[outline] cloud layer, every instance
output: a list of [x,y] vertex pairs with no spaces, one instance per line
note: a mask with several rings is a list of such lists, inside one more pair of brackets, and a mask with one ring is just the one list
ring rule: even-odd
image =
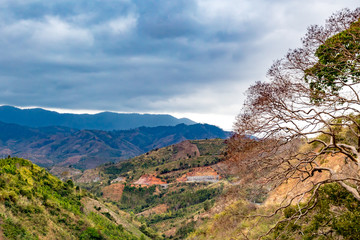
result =
[[159,0],[110,0],[106,1],[94,0],[80,0],[76,1],[62,0],[45,1],[35,0],[0,0],[0,103],[19,106],[37,106],[51,108],[106,110],[126,112],[145,112],[170,113],[216,124],[229,129],[234,118],[241,106],[244,92],[248,86],[258,80],[264,80],[266,70],[276,58],[281,57],[288,49],[297,47],[309,24],[322,24],[331,13],[345,7],[352,8],[356,7],[358,1],[348,0],[341,1],[321,0],[317,1],[303,0],[177,0],[173,1]]

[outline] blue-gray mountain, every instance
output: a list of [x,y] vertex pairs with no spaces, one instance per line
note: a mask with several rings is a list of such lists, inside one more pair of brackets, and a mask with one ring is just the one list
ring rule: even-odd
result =
[[199,124],[189,125],[181,124],[174,126],[144,127],[128,130],[105,131],[101,130],[80,130],[64,127],[53,127],[33,128],[19,125],[0,122],[0,156],[6,156],[8,155],[26,158],[42,166],[47,166],[58,165],[67,166],[71,165],[75,167],[84,169],[88,168],[92,168],[107,162],[116,162],[140,155],[153,149],[159,148],[178,143],[184,140],[190,140],[212,138],[226,138],[230,134],[215,126],[204,124]]
[[178,119],[170,115],[160,114],[115,113],[113,112],[103,112],[96,114],[72,114],[66,113],[62,114],[52,111],[45,110],[40,108],[30,109],[21,109],[10,106],[0,106],[0,121],[32,127],[60,126],[79,129],[119,130],[126,130],[140,127],[173,126],[183,123],[189,125],[197,123],[187,118]]

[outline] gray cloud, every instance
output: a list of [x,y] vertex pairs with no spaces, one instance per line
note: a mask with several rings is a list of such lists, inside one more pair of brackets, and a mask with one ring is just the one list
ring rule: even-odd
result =
[[[337,1],[321,0],[316,2],[308,0],[299,1],[269,0],[178,0],[174,1],[156,0],[145,1],[141,0],[78,1],[62,0],[45,1],[41,0],[0,0],[1,7],[0,14],[0,103],[21,106],[36,106],[54,108],[110,110],[128,112],[166,112],[186,115],[221,116],[221,120],[218,124],[228,128],[242,103],[244,92],[249,85],[264,78],[266,70],[276,58],[280,57],[289,49],[297,46],[308,25],[323,22],[331,13],[344,7],[355,8],[358,3],[353,0]],[[209,119],[208,122],[217,123],[215,119]],[[224,123],[225,115],[229,121]]]

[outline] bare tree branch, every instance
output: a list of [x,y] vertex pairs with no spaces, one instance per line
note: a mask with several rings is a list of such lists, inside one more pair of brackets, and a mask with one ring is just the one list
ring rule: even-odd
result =
[[[306,182],[312,186],[294,195],[288,195],[289,199],[271,215],[254,217],[271,217],[297,201],[298,211],[289,219],[281,219],[277,224],[304,216],[315,206],[317,193],[320,186],[327,183],[337,182],[360,202],[360,194],[357,187],[360,183],[360,71],[360,8],[353,11],[345,9],[334,14],[328,19],[325,26],[310,26],[306,35],[302,40],[303,47],[292,50],[283,58],[274,62],[268,72],[269,82],[257,82],[247,90],[247,98],[234,126],[235,134],[229,141],[228,157],[238,159],[248,171],[266,172],[268,180],[276,187],[289,181],[296,180],[297,184]],[[352,170],[347,172],[345,168],[335,168],[321,164],[324,159],[331,159],[331,155],[341,157]],[[300,206],[299,202],[308,202],[304,207]],[[321,175],[322,181],[314,177]]]

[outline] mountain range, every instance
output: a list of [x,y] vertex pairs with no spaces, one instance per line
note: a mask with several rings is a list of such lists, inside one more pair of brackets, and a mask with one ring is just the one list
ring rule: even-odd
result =
[[92,168],[108,162],[117,162],[134,157],[154,149],[178,143],[184,140],[215,138],[227,138],[230,134],[215,126],[204,124],[198,124],[190,125],[180,124],[175,126],[143,127],[127,130],[106,131],[100,130],[81,130],[65,127],[46,127],[36,128],[0,122],[0,156],[5,157],[9,155],[26,158],[42,166],[51,166],[55,165],[66,166],[72,165],[74,167],[82,169]]
[[27,109],[22,109],[10,106],[0,106],[0,121],[8,123],[12,123],[32,127],[37,127],[60,126],[79,129],[115,130],[123,130],[141,127],[144,126],[148,127],[165,126],[174,126],[183,123],[189,125],[197,123],[187,118],[178,119],[170,115],[162,114],[149,114],[127,113],[103,112],[96,114],[80,114],[60,113],[39,108]]

